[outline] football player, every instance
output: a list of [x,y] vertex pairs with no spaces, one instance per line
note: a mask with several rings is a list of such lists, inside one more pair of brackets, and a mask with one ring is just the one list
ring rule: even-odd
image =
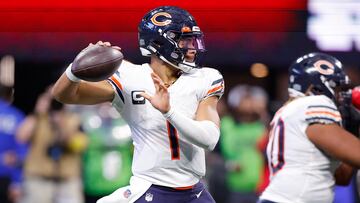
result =
[[[200,60],[205,50],[203,38],[203,34],[191,14],[181,8],[169,6],[163,6],[148,12],[143,18],[139,25],[139,44],[142,55],[150,57],[150,63],[139,65],[124,60],[114,75],[106,81],[92,83],[81,80],[73,75],[69,67],[58,80],[53,89],[54,95],[60,102],[78,104],[92,104],[110,101],[128,123],[131,129],[134,148],[134,153],[132,167],[133,176],[130,180],[130,185],[117,190],[112,194],[100,199],[98,203],[123,202],[149,202],[160,203],[191,202],[196,203],[215,202],[199,180],[205,175],[205,150],[213,150],[219,138],[219,118],[216,108],[219,99],[224,91],[224,81],[222,76],[217,70],[200,66]],[[105,46],[111,46],[108,42],[104,43],[100,41],[98,44]]]
[[[360,168],[360,142],[358,138],[359,122],[344,116],[352,107],[348,100],[350,82],[342,67],[341,62],[332,56],[321,53],[311,53],[297,59],[289,68],[289,89],[290,100],[281,108],[276,113],[271,123],[272,128],[267,149],[267,155],[271,172],[270,183],[261,196],[259,202],[264,203],[280,202],[285,203],[326,203],[333,202],[333,189],[335,184],[348,184],[354,172],[353,167]],[[342,127],[342,117],[348,122],[357,123],[357,129],[351,133]],[[345,108],[347,112],[339,111]]]

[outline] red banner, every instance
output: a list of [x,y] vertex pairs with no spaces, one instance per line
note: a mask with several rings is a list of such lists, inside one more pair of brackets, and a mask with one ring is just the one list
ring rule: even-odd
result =
[[136,32],[138,24],[143,15],[151,9],[163,5],[172,5],[181,7],[191,12],[202,29],[206,32],[230,32],[259,31],[279,32],[286,31],[296,31],[300,28],[296,17],[297,13],[306,11],[306,1],[298,0],[280,0],[272,1],[266,0],[244,1],[222,0],[193,1],[137,0],[128,1],[116,0],[104,0],[100,1],[96,0],[64,0],[60,1],[40,0],[8,0],[4,1],[0,1],[0,31],[3,32]]

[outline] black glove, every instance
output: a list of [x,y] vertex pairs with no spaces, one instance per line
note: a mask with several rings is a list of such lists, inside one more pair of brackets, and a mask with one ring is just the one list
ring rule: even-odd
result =
[[351,94],[343,97],[343,101],[341,105],[339,106],[339,110],[341,114],[342,118],[342,124],[344,128],[345,129],[358,137],[359,137],[360,131],[359,133],[360,119],[360,111],[356,109],[357,108],[353,106],[351,102]]
[[344,123],[344,128],[350,132],[358,137],[359,137],[360,133],[359,134],[360,118],[360,111],[356,109],[352,104],[349,108],[349,115],[350,113],[349,119],[345,120]]

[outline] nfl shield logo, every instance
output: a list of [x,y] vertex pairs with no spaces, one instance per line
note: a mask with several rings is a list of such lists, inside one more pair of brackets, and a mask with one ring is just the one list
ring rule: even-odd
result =
[[149,193],[146,193],[145,199],[147,202],[151,202],[153,199],[153,194]]
[[126,189],[128,190],[124,191],[123,196],[126,198],[130,198],[128,197],[132,194],[131,193],[130,189]]

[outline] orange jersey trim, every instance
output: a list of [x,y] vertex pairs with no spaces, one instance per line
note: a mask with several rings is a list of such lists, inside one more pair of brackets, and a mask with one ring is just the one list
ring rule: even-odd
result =
[[112,75],[111,79],[122,91],[123,89],[123,88],[120,82],[113,76]]
[[223,84],[222,84],[219,86],[209,90],[207,93],[208,94],[210,94],[222,88],[223,88]]
[[340,118],[342,117],[338,115],[330,112],[322,111],[309,111],[311,112],[307,112],[306,115],[320,114],[324,114],[332,116],[336,118]]
[[173,189],[180,190],[187,190],[195,188],[194,187],[194,185],[190,186],[180,187],[177,187]]

